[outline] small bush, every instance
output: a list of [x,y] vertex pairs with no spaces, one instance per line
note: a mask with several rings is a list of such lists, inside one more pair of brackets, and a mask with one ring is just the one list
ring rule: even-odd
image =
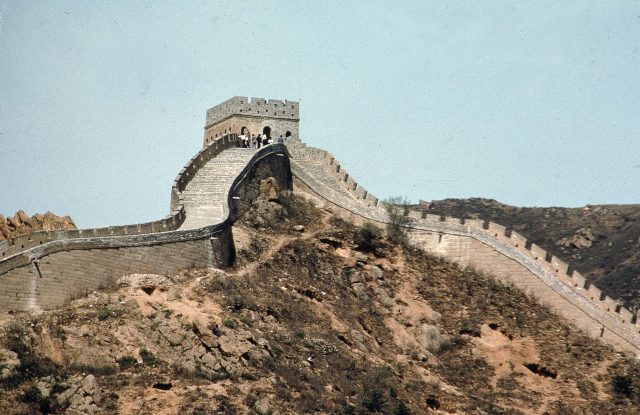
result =
[[354,236],[354,241],[358,246],[361,251],[370,252],[374,251],[376,247],[377,240],[382,236],[381,230],[370,222],[365,222],[362,227],[357,230]]
[[292,193],[288,192],[282,192],[278,197],[278,203],[282,206],[283,210],[284,217],[291,217],[296,214],[295,200]]
[[384,396],[383,392],[376,386],[375,385],[367,387],[364,392],[362,399],[362,405],[368,410],[372,412],[377,412],[381,411],[385,402]]
[[614,375],[611,381],[613,392],[615,396],[620,397],[628,398],[628,399],[632,398],[633,392],[633,383],[631,377],[624,375]]
[[223,325],[228,328],[233,329],[237,328],[238,324],[235,320],[231,319],[226,319],[224,320],[223,321]]
[[407,233],[405,227],[411,223],[411,219],[407,216],[409,209],[409,203],[407,199],[400,196],[396,196],[385,200],[384,206],[387,213],[389,222],[388,222],[386,227],[388,239],[392,242],[398,244],[407,244]]
[[343,409],[343,414],[346,415],[355,415],[356,411],[356,408],[353,406],[349,404],[346,404]]
[[43,397],[39,389],[34,386],[32,386],[27,389],[24,392],[20,397],[20,400],[25,403],[36,406],[40,409],[40,412],[45,413],[50,413],[51,409],[51,401],[47,398]]
[[305,337],[305,332],[301,329],[297,329],[294,331],[294,335],[299,338],[302,339],[306,338]]
[[393,415],[411,415],[411,412],[404,402],[400,401],[399,401],[394,404],[394,405],[391,410],[390,414]]
[[75,372],[81,372],[88,373],[92,374],[96,376],[106,376],[115,374],[117,371],[117,367],[112,365],[91,365],[75,363],[71,363],[68,367],[70,371]]
[[143,361],[145,365],[153,365],[157,363],[157,359],[154,354],[147,349],[146,348],[142,348],[141,350],[140,348],[139,354]]
[[117,359],[117,361],[121,370],[124,370],[134,366],[137,364],[137,360],[135,357],[127,355],[128,356],[124,356],[119,359]]
[[103,321],[114,315],[108,307],[102,307],[98,310],[97,317],[99,321]]

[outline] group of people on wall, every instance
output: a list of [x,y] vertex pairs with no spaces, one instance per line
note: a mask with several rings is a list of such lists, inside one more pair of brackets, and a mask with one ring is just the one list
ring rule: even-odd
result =
[[[264,129],[262,134],[250,134],[247,127],[242,127],[241,132],[239,136],[239,143],[240,147],[245,148],[259,148],[273,143],[273,139],[271,138],[270,129],[266,128]],[[277,141],[279,143],[283,143],[285,138],[281,133]],[[288,130],[285,137],[289,137],[291,134]]]

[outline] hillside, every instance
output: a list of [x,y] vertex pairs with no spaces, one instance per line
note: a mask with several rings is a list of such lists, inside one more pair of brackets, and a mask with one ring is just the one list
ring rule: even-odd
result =
[[628,308],[633,309],[640,308],[640,205],[591,205],[579,208],[523,208],[506,205],[490,199],[474,198],[470,199],[446,199],[432,202],[419,208],[427,208],[429,213],[457,217],[490,220],[515,230],[525,236],[531,241],[549,250],[569,263],[612,298],[621,299]]
[[26,235],[33,232],[40,231],[49,231],[61,229],[66,230],[70,230],[77,229],[72,219],[68,216],[61,217],[49,212],[42,214],[37,213],[30,217],[21,209],[12,216],[5,217],[0,213],[0,241]]
[[2,327],[0,414],[59,413],[82,414],[301,414],[306,413],[343,414],[635,414],[640,400],[640,377],[637,364],[575,330],[524,294],[489,277],[410,248],[391,243],[370,227],[358,228],[316,208],[299,197],[259,198],[233,229],[238,257],[234,269],[194,269],[171,275],[129,275],[106,289],[69,303],[65,308],[40,315],[8,316]]

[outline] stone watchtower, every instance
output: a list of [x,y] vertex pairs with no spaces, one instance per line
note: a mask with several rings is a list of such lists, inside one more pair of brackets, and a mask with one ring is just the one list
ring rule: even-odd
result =
[[280,136],[287,137],[299,138],[299,103],[294,101],[266,99],[260,98],[251,98],[236,96],[207,110],[203,145],[206,146],[218,137],[232,133],[241,135],[243,127],[247,129],[250,136],[266,133],[276,142]]

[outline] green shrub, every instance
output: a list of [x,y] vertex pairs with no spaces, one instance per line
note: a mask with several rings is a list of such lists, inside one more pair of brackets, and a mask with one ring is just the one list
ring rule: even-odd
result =
[[390,241],[397,244],[407,244],[407,237],[406,226],[411,223],[411,219],[407,216],[409,211],[409,201],[404,197],[396,196],[385,200],[384,206],[387,213],[389,222],[386,224],[387,235]]
[[233,329],[237,328],[238,324],[234,319],[227,319],[223,320],[223,325],[228,328]]
[[31,386],[23,392],[24,393],[20,396],[20,400],[25,403],[38,407],[42,413],[50,413],[51,409],[51,401],[47,398],[43,397],[39,389],[35,386]]
[[306,338],[305,337],[305,332],[301,329],[297,329],[294,331],[294,335],[299,338],[302,339]]
[[630,376],[625,375],[621,375],[617,374],[619,375],[614,375],[611,381],[613,392],[615,396],[620,397],[628,398],[632,398],[633,392],[633,382]]
[[343,409],[343,414],[346,415],[355,415],[356,411],[356,408],[353,406],[349,404],[346,404]]
[[377,240],[382,236],[381,230],[376,226],[370,222],[365,222],[362,227],[357,229],[354,237],[354,241],[358,246],[361,251],[370,252],[375,250]]
[[390,415],[411,415],[411,412],[404,402],[400,401],[396,402],[391,410]]
[[125,370],[126,369],[134,366],[138,363],[136,358],[132,356],[126,355],[117,360],[118,363],[121,370]]
[[97,317],[99,321],[103,321],[113,316],[113,314],[111,310],[107,307],[102,307],[98,310]]
[[381,411],[385,402],[384,394],[377,386],[373,385],[366,388],[363,394],[362,400],[362,404],[368,411],[373,412],[377,412]]
[[96,376],[105,376],[112,375],[116,373],[118,368],[112,365],[92,365],[76,363],[71,363],[68,367],[70,371],[75,372],[81,372],[88,373],[92,374]]
[[146,348],[142,348],[141,350],[140,348],[139,354],[143,361],[145,365],[152,365],[156,364],[157,360],[157,359],[154,354],[147,349]]

